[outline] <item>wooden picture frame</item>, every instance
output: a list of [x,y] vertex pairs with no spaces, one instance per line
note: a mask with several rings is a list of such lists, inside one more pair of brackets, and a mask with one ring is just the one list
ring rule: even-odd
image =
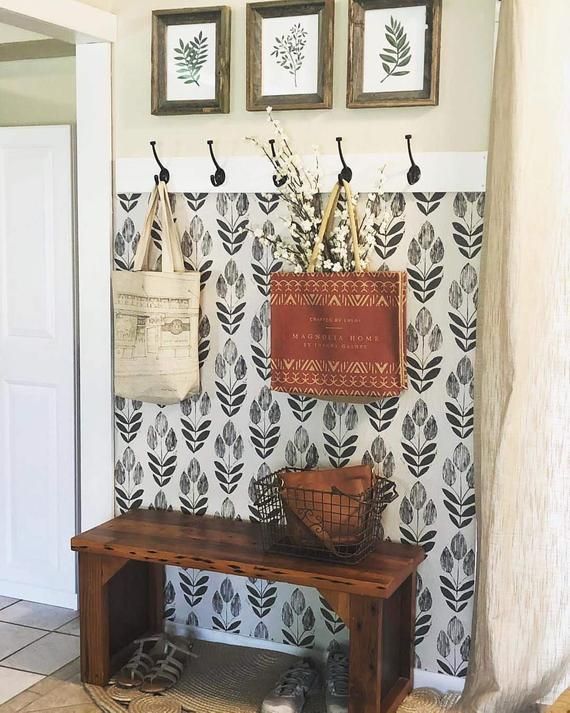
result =
[[[347,95],[347,108],[399,107],[406,106],[433,106],[439,104],[439,88],[442,0],[349,0],[349,33]],[[420,20],[425,6],[425,36]],[[413,42],[414,37],[419,51],[414,58]],[[382,82],[390,80],[384,88]],[[378,76],[376,70],[375,61],[378,65]],[[421,49],[424,59],[421,63]]]
[[[334,26],[334,0],[279,0],[275,2],[261,2],[249,3],[246,10],[247,40],[247,111],[261,111],[272,105],[273,110],[332,109]],[[302,64],[291,67],[292,60],[287,59],[284,52],[279,52],[277,48],[292,47],[287,42],[298,27],[305,34],[306,44],[299,49],[299,44],[293,46],[295,55]],[[264,31],[267,39],[271,33],[270,28],[280,28],[277,33],[273,29],[273,41],[264,43]],[[285,85],[293,79],[295,87],[288,90]],[[286,18],[291,18],[293,25],[287,30]],[[307,23],[301,24],[300,17],[307,18]],[[297,85],[297,68],[301,79]],[[302,92],[303,85],[307,88],[308,92]]]
[[152,115],[230,113],[230,62],[231,40],[231,12],[228,6],[194,8],[153,11],[152,32]]

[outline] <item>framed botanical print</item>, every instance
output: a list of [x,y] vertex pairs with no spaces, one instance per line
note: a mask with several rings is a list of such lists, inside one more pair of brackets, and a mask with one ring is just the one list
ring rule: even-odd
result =
[[311,109],[328,109],[332,107],[334,23],[334,0],[278,0],[274,2],[256,2],[247,5],[247,109],[251,111],[263,110],[270,105],[276,110]]
[[152,114],[158,114],[228,113],[230,106],[230,8],[218,6],[177,10],[158,10],[153,12],[152,57]]
[[418,105],[437,105],[439,100],[439,79],[441,24],[441,0],[350,0],[347,103],[350,108],[411,106]]

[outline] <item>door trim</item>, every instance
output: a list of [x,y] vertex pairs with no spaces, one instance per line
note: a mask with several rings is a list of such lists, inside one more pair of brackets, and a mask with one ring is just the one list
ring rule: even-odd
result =
[[111,49],[117,33],[117,15],[84,5],[76,0],[52,0],[48,3],[39,3],[35,0],[0,0],[0,21],[25,29],[76,44],[77,150],[77,207],[79,350],[79,422],[80,426],[78,487],[79,507],[78,528],[84,530],[111,518],[114,510],[113,481],[114,468],[110,281],[112,262],[113,190],[112,155]]

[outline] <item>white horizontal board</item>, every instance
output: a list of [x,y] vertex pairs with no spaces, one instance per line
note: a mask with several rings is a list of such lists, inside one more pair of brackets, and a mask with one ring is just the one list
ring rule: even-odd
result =
[[[487,159],[487,152],[434,152],[418,154],[414,157],[422,172],[421,180],[413,186],[409,185],[406,177],[410,164],[407,153],[381,154],[358,154],[346,156],[346,161],[353,171],[352,187],[354,191],[365,192],[377,191],[380,171],[384,166],[384,190],[388,192],[447,192],[460,191],[479,192],[485,190]],[[211,184],[210,175],[215,171],[209,156],[200,157],[161,159],[171,172],[169,187],[170,192],[276,192],[272,181],[273,169],[268,160],[261,156],[223,158],[217,157],[226,174],[226,182],[218,189]],[[118,193],[151,192],[153,185],[153,177],[157,172],[157,166],[151,155],[149,158],[119,158],[116,162],[116,189]],[[322,175],[321,184],[323,191],[328,191],[336,179],[341,168],[338,156],[333,154],[320,157]],[[305,156],[306,166],[312,166],[314,160],[312,156]]]

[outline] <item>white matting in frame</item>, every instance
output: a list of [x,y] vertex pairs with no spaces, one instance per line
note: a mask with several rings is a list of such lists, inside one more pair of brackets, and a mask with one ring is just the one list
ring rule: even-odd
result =
[[166,97],[168,101],[212,100],[216,98],[216,23],[198,23],[186,25],[168,25],[166,36],[166,68],[167,82]]
[[425,4],[420,6],[398,7],[368,10],[365,14],[364,33],[363,92],[367,93],[413,91],[424,89],[424,79],[426,26],[427,17]]
[[319,36],[319,14],[305,15],[267,18],[263,18],[262,27],[262,49],[261,56],[262,78],[262,94],[266,96],[277,95],[314,94],[318,92]]

